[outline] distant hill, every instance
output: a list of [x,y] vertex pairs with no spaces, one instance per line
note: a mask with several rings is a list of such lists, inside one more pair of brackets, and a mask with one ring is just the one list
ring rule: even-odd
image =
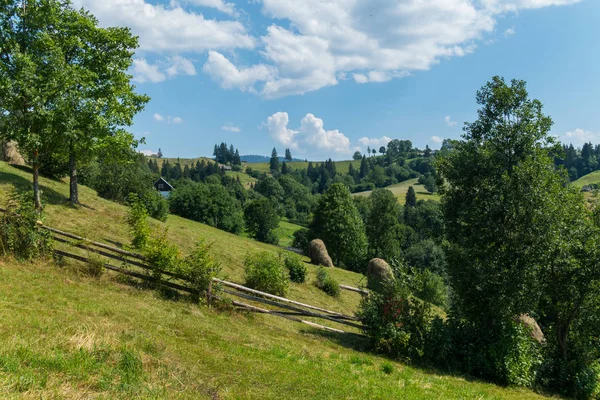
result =
[[[270,157],[266,156],[258,155],[244,155],[240,156],[242,162],[253,163],[261,163],[268,162],[270,161]],[[295,162],[301,162],[306,160],[295,158],[291,160]],[[282,162],[286,161],[283,157],[279,157],[279,161]]]

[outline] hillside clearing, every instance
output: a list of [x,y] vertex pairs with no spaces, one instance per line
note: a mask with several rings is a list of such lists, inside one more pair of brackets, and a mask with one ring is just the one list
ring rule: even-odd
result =
[[[397,197],[398,201],[401,205],[404,205],[405,201],[406,194],[410,186],[414,186],[415,192],[416,192],[417,200],[430,200],[439,201],[440,199],[439,195],[429,193],[422,185],[418,183],[418,179],[414,178],[397,184],[385,187],[383,188],[389,190]],[[365,191],[363,192],[353,193],[353,196],[369,196],[373,191]]]

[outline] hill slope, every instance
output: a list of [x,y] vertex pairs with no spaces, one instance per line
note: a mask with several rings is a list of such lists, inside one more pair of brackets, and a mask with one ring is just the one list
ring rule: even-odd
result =
[[578,188],[582,188],[583,186],[588,185],[600,183],[600,170],[599,170],[588,174],[581,177],[575,181],[572,182],[573,185]]
[[[385,187],[383,188],[390,190],[395,196],[400,204],[404,205],[405,201],[406,194],[410,186],[414,186],[415,192],[416,192],[417,200],[432,200],[439,201],[440,199],[439,195],[429,193],[422,185],[418,183],[418,179],[415,178],[393,185]],[[365,191],[361,192],[353,193],[353,196],[369,196],[373,191]]]
[[[415,369],[360,351],[367,343],[353,335],[327,334],[287,320],[266,316],[208,309],[183,301],[163,300],[156,292],[136,289],[109,273],[97,279],[79,276],[74,270],[44,263],[26,264],[0,258],[0,398],[232,398],[256,399],[317,398],[398,398],[417,399],[440,398],[541,398],[530,391],[507,389],[458,377]],[[96,240],[126,243],[125,207],[99,198],[89,188],[81,187],[82,208],[74,209],[65,204],[68,186],[65,182],[42,179],[48,225],[71,231]],[[230,279],[243,282],[242,260],[247,251],[278,251],[275,248],[170,215],[168,223],[170,238],[186,250],[192,247],[197,236],[214,240],[214,251]],[[353,312],[358,302],[357,293],[344,293],[339,300],[326,296],[312,285],[292,285],[289,297],[345,312]],[[29,188],[29,174],[0,162],[0,203],[13,186]],[[331,268],[331,273],[342,283],[357,285],[362,276],[346,271]],[[312,280],[315,268],[309,266]]]

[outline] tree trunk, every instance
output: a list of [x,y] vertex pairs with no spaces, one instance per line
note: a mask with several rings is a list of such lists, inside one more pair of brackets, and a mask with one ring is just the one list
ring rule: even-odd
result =
[[78,190],[77,172],[76,163],[76,156],[72,146],[71,147],[69,157],[69,166],[70,188],[70,198],[69,198],[71,206],[79,205]]
[[39,185],[39,170],[38,151],[36,150],[34,151],[33,170],[33,185],[34,199],[34,203],[36,210],[41,211],[42,206],[41,203]]

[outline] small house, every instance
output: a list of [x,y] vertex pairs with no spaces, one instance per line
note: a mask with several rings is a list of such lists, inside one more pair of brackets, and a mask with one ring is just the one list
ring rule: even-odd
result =
[[590,192],[592,191],[592,187],[588,185],[586,185],[581,188],[581,192]]
[[170,193],[173,189],[172,185],[169,184],[165,179],[161,177],[161,178],[157,180],[154,184],[155,189],[159,191],[163,197],[169,198]]
[[232,171],[232,167],[228,165],[219,164],[220,168],[224,171]]

